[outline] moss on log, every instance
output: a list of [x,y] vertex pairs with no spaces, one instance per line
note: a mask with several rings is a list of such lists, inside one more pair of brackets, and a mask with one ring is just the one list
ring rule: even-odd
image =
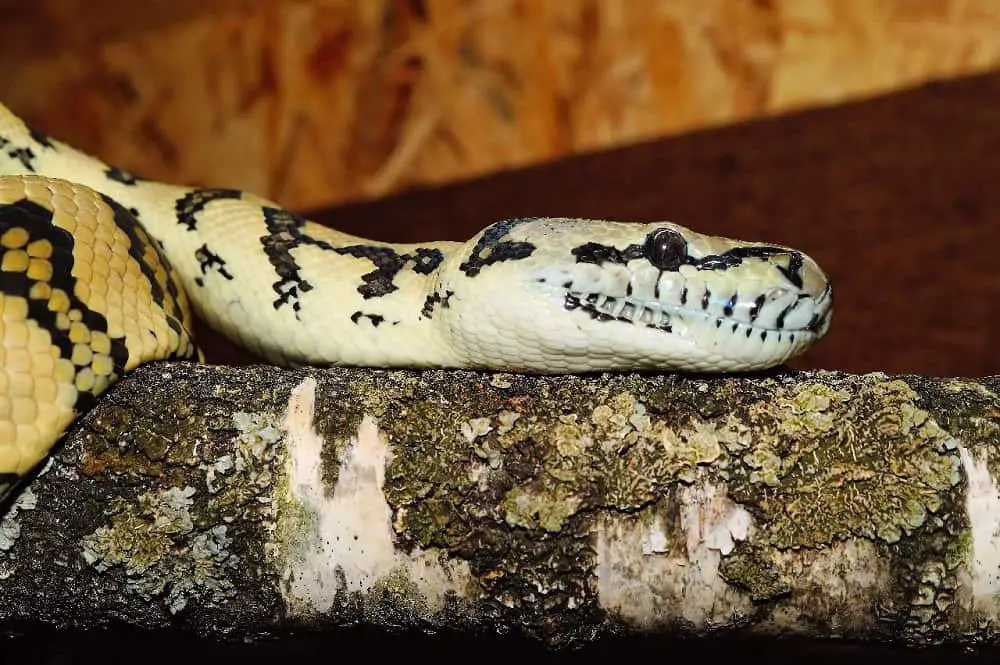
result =
[[903,644],[996,643],[1000,608],[1000,396],[1000,378],[969,380],[786,371],[743,377],[619,374],[549,377],[469,372],[338,369],[289,371],[271,367],[233,368],[162,362],[142,368],[112,389],[74,428],[49,462],[11,504],[0,526],[0,627],[13,631],[121,626],[243,638],[356,625],[476,634],[522,632],[550,646],[580,645],[610,634],[802,636],[887,641]]

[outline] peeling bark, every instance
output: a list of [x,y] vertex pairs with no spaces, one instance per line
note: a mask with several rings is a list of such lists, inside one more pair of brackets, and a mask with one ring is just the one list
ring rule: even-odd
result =
[[807,636],[886,641],[903,644],[996,643],[1000,608],[1000,396],[1000,378],[968,380],[790,371],[744,378],[622,374],[552,377],[464,372],[345,369],[287,371],[270,367],[232,368],[164,362],[141,368],[107,394],[14,501],[0,524],[0,627],[6,630],[127,626],[243,638],[360,624],[387,631],[401,628],[481,634],[522,632],[552,646],[579,645],[610,634]]

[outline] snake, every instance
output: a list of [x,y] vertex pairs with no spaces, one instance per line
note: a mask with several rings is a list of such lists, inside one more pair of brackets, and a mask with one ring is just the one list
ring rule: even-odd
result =
[[701,234],[675,223],[525,216],[494,221],[464,242],[389,243],[346,234],[307,219],[253,193],[232,188],[190,187],[143,179],[32,128],[6,106],[0,105],[0,496],[6,496],[34,469],[109,387],[141,364],[168,360],[206,362],[193,334],[195,322],[207,325],[266,362],[286,367],[361,366],[380,368],[433,368],[553,374],[617,371],[720,373],[762,371],[798,356],[828,332],[832,316],[833,292],[830,280],[810,256],[789,247]]

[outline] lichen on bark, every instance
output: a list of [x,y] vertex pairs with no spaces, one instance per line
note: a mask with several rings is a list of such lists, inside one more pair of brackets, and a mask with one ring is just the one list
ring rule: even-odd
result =
[[202,633],[275,632],[349,625],[527,633],[553,645],[577,644],[620,631],[708,634],[731,631],[889,639],[912,643],[993,641],[992,619],[1000,617],[1000,546],[989,524],[1000,526],[1000,493],[996,489],[1000,416],[997,382],[778,371],[747,377],[626,374],[551,377],[479,372],[225,368],[165,363],[142,368],[110,392],[79,425],[0,526],[0,623],[31,619],[47,625],[89,626],[125,616],[137,626],[192,627]]

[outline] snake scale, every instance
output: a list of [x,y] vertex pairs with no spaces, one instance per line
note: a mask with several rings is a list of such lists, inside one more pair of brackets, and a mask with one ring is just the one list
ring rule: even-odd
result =
[[182,187],[138,178],[32,129],[8,109],[0,105],[0,495],[5,495],[46,456],[75,420],[119,377],[143,363],[166,359],[203,359],[192,336],[192,314],[268,362],[283,365],[474,368],[543,373],[646,369],[708,373],[767,369],[801,353],[829,330],[833,300],[830,282],[811,258],[791,248],[702,235],[676,224],[552,218],[517,218],[492,223],[466,242],[385,243],[352,236],[313,223],[253,194],[234,189]]

